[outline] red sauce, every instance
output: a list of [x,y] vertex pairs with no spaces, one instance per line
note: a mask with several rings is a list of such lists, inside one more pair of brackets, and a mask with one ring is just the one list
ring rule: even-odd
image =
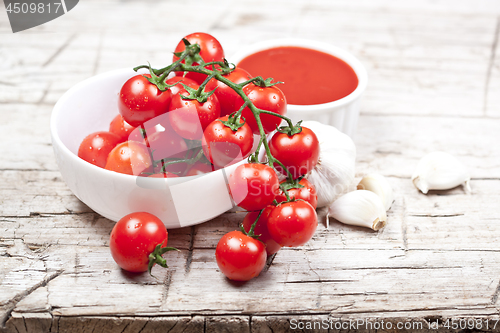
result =
[[358,79],[353,69],[344,61],[329,54],[307,48],[287,46],[273,48],[255,53],[245,58],[239,62],[238,66],[246,70],[254,76],[261,76],[265,79],[271,77],[276,81],[281,81],[285,83],[277,85],[285,94],[288,104],[301,105],[321,104],[331,102],[342,98],[353,92],[358,84]]

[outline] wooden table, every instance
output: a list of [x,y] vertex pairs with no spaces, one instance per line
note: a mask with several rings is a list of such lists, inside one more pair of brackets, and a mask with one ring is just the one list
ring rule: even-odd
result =
[[[411,327],[415,331],[444,331],[464,324],[461,318],[478,320],[469,329],[490,329],[499,320],[500,268],[500,49],[500,5],[497,0],[387,1],[263,1],[112,1],[84,0],[68,14],[49,23],[21,33],[11,34],[5,11],[0,10],[0,232],[0,320],[1,332],[279,332],[302,327],[309,331],[326,332],[323,326],[308,330],[308,323],[327,323],[332,331],[352,329],[351,322],[365,320],[366,329]],[[147,275],[129,275],[119,269],[109,254],[108,239],[113,223],[95,213],[75,198],[62,180],[52,152],[48,123],[53,105],[64,92],[79,81],[105,71],[151,62],[158,67],[168,62],[179,38],[194,31],[208,31],[220,40],[229,56],[245,44],[276,37],[299,37],[323,40],[347,49],[361,59],[369,73],[369,85],[364,98],[357,136],[357,176],[376,171],[388,177],[396,192],[396,200],[388,214],[388,225],[380,233],[332,222],[327,229],[323,213],[316,235],[305,247],[282,249],[259,277],[245,284],[231,283],[218,271],[213,252],[218,239],[242,220],[244,213],[230,212],[201,225],[171,231],[169,244],[182,250],[169,255],[170,269],[153,268],[158,281]],[[467,165],[471,173],[473,194],[467,196],[461,188],[422,195],[409,180],[419,158],[435,149],[452,153]]]

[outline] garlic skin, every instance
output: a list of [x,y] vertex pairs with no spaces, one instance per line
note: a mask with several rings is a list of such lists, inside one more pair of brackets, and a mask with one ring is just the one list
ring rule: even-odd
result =
[[351,138],[334,127],[315,121],[303,121],[302,125],[312,130],[316,135],[319,141],[320,147],[320,155],[318,163],[315,167],[305,178],[314,185],[318,196],[318,208],[328,206],[336,199],[343,194],[355,189],[354,177],[355,175],[355,168],[356,148]]
[[381,229],[386,225],[387,217],[385,208],[379,196],[373,192],[366,190],[356,190],[343,195],[331,204],[328,211],[328,216],[331,216],[340,222],[346,224],[370,228],[376,231]]
[[363,176],[357,187],[358,190],[367,190],[373,192],[378,195],[381,199],[386,211],[389,210],[394,200],[393,190],[391,186],[387,180],[383,175],[374,173]]
[[470,179],[470,175],[465,166],[452,155],[446,152],[436,151],[426,155],[420,160],[412,177],[412,182],[422,193],[427,194],[429,190],[446,190],[451,189],[460,185],[464,185],[466,192],[470,194],[471,190],[469,185]]

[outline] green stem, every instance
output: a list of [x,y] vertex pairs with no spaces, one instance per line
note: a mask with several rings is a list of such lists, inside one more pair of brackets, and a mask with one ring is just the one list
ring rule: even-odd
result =
[[180,163],[186,163],[189,165],[191,165],[195,163],[202,158],[203,154],[203,150],[201,148],[196,155],[195,156],[195,157],[188,159],[183,159],[171,161],[168,162],[163,164],[161,171],[162,173],[166,172],[166,167],[168,167],[170,165]]
[[260,113],[272,115],[278,117],[287,121],[288,125],[288,126],[293,127],[293,124],[291,120],[287,117],[280,114],[265,110],[259,109],[259,111]]
[[252,225],[249,231],[249,234],[253,235],[254,234],[254,230],[262,214],[265,209],[263,209],[259,212],[258,216]]
[[258,237],[261,235],[256,235],[254,234],[254,230],[261,216],[265,209],[264,207],[259,213],[256,219],[251,226],[248,232],[246,232],[242,224],[240,224],[240,228],[243,233],[248,236],[254,238],[258,239],[260,242],[260,240]]
[[[217,70],[210,70],[205,68],[206,64],[202,66],[191,66],[178,62],[178,70],[199,73],[214,77],[219,81],[225,84],[234,90],[243,100],[243,101],[249,105],[247,106],[251,111],[256,121],[261,139],[257,151],[263,143],[266,153],[268,162],[271,166],[275,163],[279,164],[285,171],[286,169],[289,178],[293,180],[293,177],[289,170],[279,161],[274,158],[270,151],[267,140],[263,139],[266,135],[260,117],[261,113],[272,115],[286,120],[289,125],[294,126],[291,120],[285,116],[272,112],[260,109],[255,106],[247,95],[243,91],[242,84],[246,83],[237,84],[224,77],[222,72]],[[249,79],[246,84],[263,79],[260,77]],[[175,161],[169,163],[174,165]],[[177,161],[178,164],[183,161]]]

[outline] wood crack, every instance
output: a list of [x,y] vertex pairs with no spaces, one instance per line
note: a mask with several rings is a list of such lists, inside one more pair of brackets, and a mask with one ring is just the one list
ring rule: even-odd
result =
[[402,232],[403,246],[404,251],[407,252],[408,250],[408,243],[407,228],[406,213],[407,215],[406,208],[406,201],[404,195],[402,198],[402,208],[403,206],[402,213],[401,232]]
[[185,273],[188,274],[190,270],[190,268],[192,261],[194,247],[195,227],[196,226],[192,226],[191,228],[190,237],[190,241],[189,245],[187,259],[186,257]]
[[128,322],[124,327],[119,333],[122,333],[130,326],[131,322]]
[[6,310],[5,314],[0,317],[0,328],[5,328],[5,325],[13,310],[19,302],[31,294],[36,290],[47,285],[51,281],[62,274],[65,270],[58,270],[45,277],[42,281],[36,284],[32,287],[24,291],[17,295],[8,302],[4,307]]
[[267,259],[265,267],[264,266],[263,272],[267,272],[272,264],[277,254],[278,253],[275,253],[268,258]]
[[66,49],[66,48],[76,36],[77,34],[75,33],[71,35],[70,35],[68,39],[48,58],[45,63],[43,63],[41,67],[43,68],[47,66],[53,62],[56,57]]
[[454,214],[409,214],[409,216],[414,217],[454,217],[463,216],[466,214],[462,213],[458,213]]
[[163,308],[163,305],[167,303],[166,302],[168,297],[169,290],[172,280],[172,274],[173,274],[172,270],[169,269],[166,274],[164,281],[164,288],[162,298],[162,305],[159,307]]
[[491,301],[491,305],[495,305],[497,302],[500,295],[500,280],[495,291],[493,295],[492,296]]
[[335,283],[354,282],[358,282],[358,280],[344,280],[338,279],[340,280],[331,279],[333,280],[300,280],[288,281],[284,281],[281,283],[290,284],[298,284],[317,283]]
[[145,325],[144,323],[144,327],[143,325],[142,328],[136,333],[142,333],[145,328],[149,322],[149,320],[146,320]]

